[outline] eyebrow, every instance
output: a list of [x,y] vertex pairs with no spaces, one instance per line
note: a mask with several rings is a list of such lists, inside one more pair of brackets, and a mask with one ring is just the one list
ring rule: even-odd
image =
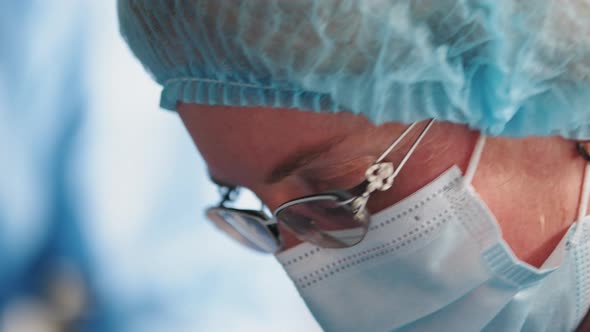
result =
[[270,184],[276,183],[293,174],[297,170],[304,167],[327,153],[337,144],[343,141],[344,137],[338,137],[328,141],[328,142],[310,147],[301,149],[290,155],[285,158],[274,167],[265,179],[265,183]]

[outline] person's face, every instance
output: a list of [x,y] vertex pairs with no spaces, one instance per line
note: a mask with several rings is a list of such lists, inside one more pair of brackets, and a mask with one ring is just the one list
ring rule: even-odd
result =
[[[207,164],[211,177],[218,182],[250,188],[272,210],[290,199],[334,189],[349,189],[363,182],[366,170],[407,126],[391,122],[377,127],[363,117],[344,112],[333,114],[316,113],[304,111],[257,108],[238,108],[181,104],[178,109],[180,115]],[[438,162],[442,156],[455,159],[455,163],[464,168],[466,151],[472,148],[471,142],[474,134],[461,126],[439,123],[434,126],[400,174],[392,190],[372,196],[367,208],[374,213],[401,199],[430,181],[450,165]],[[387,159],[397,164],[415,138],[412,134],[400,147],[392,152]],[[281,229],[285,250],[299,242],[286,229]],[[449,149],[444,141],[461,141],[466,143]],[[453,130],[447,130],[451,126],[458,127]]]

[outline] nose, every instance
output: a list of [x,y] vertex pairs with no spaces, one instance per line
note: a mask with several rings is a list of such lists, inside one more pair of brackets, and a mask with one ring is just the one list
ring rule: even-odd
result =
[[[309,186],[299,179],[289,179],[289,181],[284,181],[279,184],[268,185],[259,187],[254,190],[256,194],[272,213],[283,204],[294,199],[312,194],[309,189]],[[282,243],[282,247],[279,252],[289,249],[303,242],[296,237],[293,232],[292,232],[278,219],[277,223]]]

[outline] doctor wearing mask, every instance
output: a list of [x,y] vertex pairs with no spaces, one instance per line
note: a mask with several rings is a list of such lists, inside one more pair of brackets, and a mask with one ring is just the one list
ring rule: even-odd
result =
[[[515,1],[458,0],[390,1],[303,0],[299,1],[215,0],[182,0],[176,1],[118,0],[121,31],[133,52],[163,88],[161,107],[178,112],[208,166],[211,178],[221,187],[221,204],[206,211],[209,219],[235,239],[252,249],[275,254],[321,327],[329,331],[584,331],[583,320],[590,306],[590,219],[587,215],[590,186],[589,156],[584,141],[590,139],[590,4],[585,0],[561,2],[551,0]],[[250,188],[272,212],[231,208],[239,188]]]

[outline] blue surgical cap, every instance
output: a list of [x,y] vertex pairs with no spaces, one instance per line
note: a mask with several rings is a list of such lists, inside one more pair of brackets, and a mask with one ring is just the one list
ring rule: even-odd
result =
[[262,0],[119,0],[118,5],[121,32],[132,50],[162,87],[161,107],[174,110],[178,102],[215,105],[256,106],[330,112],[348,111],[365,116],[376,124],[392,121],[406,123],[429,118],[464,124],[488,134],[505,136],[558,135],[575,139],[590,139],[590,0]]

